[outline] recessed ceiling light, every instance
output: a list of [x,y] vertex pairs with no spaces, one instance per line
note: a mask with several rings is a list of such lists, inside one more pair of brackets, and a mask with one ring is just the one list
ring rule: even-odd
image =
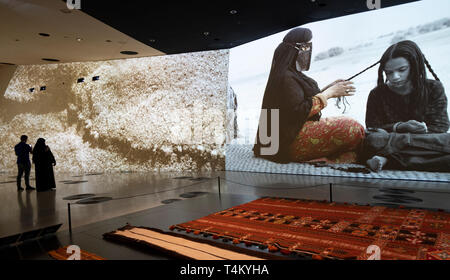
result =
[[236,14],[238,12],[236,10],[232,10],[231,9],[230,14]]
[[107,42],[112,42],[112,41],[108,39],[108,40],[105,41]]
[[134,55],[138,54],[138,52],[132,51],[122,51],[119,53],[127,55]]
[[207,32],[202,33],[206,36],[208,36],[210,33],[206,31]]
[[39,35],[45,37],[49,37],[50,35],[46,33],[38,33]]
[[76,38],[76,41],[80,42],[84,39],[81,38]]
[[156,39],[152,38],[148,40],[150,41],[149,42],[153,43],[154,41],[155,43]]
[[308,17],[316,20],[329,18],[331,16],[331,12],[327,10],[322,10],[318,11],[311,13],[308,14]]
[[61,61],[57,59],[47,58],[42,58],[42,60],[47,61],[51,61],[56,62]]
[[42,91],[46,90],[46,86],[41,86],[40,89],[40,91]]
[[84,78],[79,78],[78,80],[77,78],[77,83],[81,83],[84,82]]
[[30,88],[29,91],[30,92],[32,93],[33,92],[35,88]]
[[317,0],[311,0],[312,3],[316,3],[319,7],[325,7],[328,5],[326,3],[315,1]]

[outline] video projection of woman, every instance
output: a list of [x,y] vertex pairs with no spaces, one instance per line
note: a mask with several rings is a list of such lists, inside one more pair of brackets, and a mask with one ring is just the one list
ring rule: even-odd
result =
[[[295,28],[286,35],[275,51],[272,66],[263,99],[262,110],[279,110],[279,119],[272,123],[272,119],[266,121],[260,121],[260,126],[256,137],[257,141],[253,149],[255,155],[277,162],[299,162],[317,160],[328,162],[355,162],[357,158],[356,153],[364,137],[364,129],[362,125],[349,117],[341,117],[320,119],[322,109],[327,106],[328,99],[346,96],[351,96],[355,89],[350,81],[337,80],[321,90],[313,79],[307,76],[303,72],[309,70],[312,44],[312,32],[306,28]],[[279,137],[273,141],[279,140],[275,153],[269,154],[264,154],[262,149],[265,143],[261,139],[260,132],[267,129],[261,126],[268,126],[267,130],[271,136]],[[277,129],[280,133],[271,133]]]
[[[293,29],[284,31],[232,49],[230,53],[230,71],[229,82],[235,92],[239,106],[236,111],[239,133],[227,147],[227,170],[256,172],[344,176],[367,178],[438,180],[449,181],[450,167],[437,160],[447,153],[444,139],[449,131],[447,126],[449,105],[447,96],[450,83],[450,65],[448,61],[450,46],[450,0],[424,0],[401,5],[374,10],[331,19],[313,21],[297,27],[309,29],[314,35],[310,42],[283,42],[284,37]],[[327,119],[345,119],[351,119],[364,128],[363,143],[374,138],[374,129],[384,129],[389,134],[396,123],[397,135],[408,134],[415,139],[419,137],[430,139],[430,135],[444,134],[432,139],[444,142],[439,145],[440,149],[433,150],[434,155],[423,155],[427,160],[431,158],[437,162],[419,164],[405,163],[401,164],[389,154],[380,155],[381,147],[373,146],[371,150],[346,147],[336,153],[320,154],[321,150],[326,152],[343,141],[346,145],[350,140],[339,137],[329,137],[334,131],[348,126],[330,126],[325,130],[316,125]],[[385,76],[383,82],[390,83],[389,94],[379,97],[376,104],[368,107],[369,95],[378,85],[380,59],[389,47],[407,39],[418,45],[427,58],[415,66],[407,59],[412,71],[417,67],[424,69],[429,78],[411,80],[413,88],[422,79],[422,88],[431,92],[426,96],[434,99],[435,105],[423,103],[433,101],[428,99],[417,102],[412,110],[416,92],[406,97],[394,92],[395,84],[401,89],[403,85],[395,78],[390,82]],[[284,114],[281,105],[294,107],[299,100],[284,98],[285,89],[274,82],[274,49],[294,60],[302,61],[299,48],[312,42],[310,69],[298,71],[295,65],[288,67],[289,77],[298,76],[299,81],[291,88],[291,92],[296,91],[294,86],[301,88],[297,91],[306,101],[302,113]],[[319,98],[321,94],[317,86],[329,84],[339,78],[350,81],[355,89],[351,96],[342,96],[327,100],[327,107]],[[271,147],[271,121],[279,108],[279,154],[270,156],[259,156],[254,149]],[[260,132],[261,120],[266,120],[268,130]],[[269,85],[271,85],[272,103],[267,101]],[[426,128],[428,133],[417,133]],[[319,113],[310,115],[317,108]],[[386,75],[383,65],[382,75]],[[283,134],[284,130],[292,134]]]

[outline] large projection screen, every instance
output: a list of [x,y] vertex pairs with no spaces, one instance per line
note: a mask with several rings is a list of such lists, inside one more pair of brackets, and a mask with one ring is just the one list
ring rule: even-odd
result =
[[[321,88],[337,79],[347,79],[378,61],[389,46],[403,40],[411,40],[418,45],[439,78],[448,96],[450,81],[450,68],[449,64],[450,48],[450,2],[445,0],[432,1],[428,0],[375,10],[327,20],[310,23],[302,26],[310,29],[313,33],[311,67],[305,74],[315,80]],[[293,162],[282,164],[255,157],[252,150],[257,132],[263,98],[271,67],[274,52],[289,30],[231,49],[230,54],[229,84],[237,100],[236,121],[238,131],[236,137],[228,143],[226,151],[226,169],[232,171],[242,171],[355,177],[446,181],[450,181],[450,170],[437,172],[409,169],[403,170],[385,169],[380,172],[368,172],[361,163],[347,164],[323,165]],[[349,116],[365,127],[366,106],[369,94],[377,85],[378,65],[351,80],[356,88],[355,96],[347,98],[349,104],[343,114],[343,107],[338,108],[331,99],[328,105],[322,111],[322,118],[334,116]],[[434,79],[427,68],[427,79]]]

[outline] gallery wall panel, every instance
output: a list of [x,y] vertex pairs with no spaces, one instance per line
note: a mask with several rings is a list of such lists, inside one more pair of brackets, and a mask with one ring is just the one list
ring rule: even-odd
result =
[[57,161],[56,170],[75,172],[106,171],[191,170],[211,170],[224,169],[224,154],[227,98],[228,50],[175,55],[94,62],[18,66],[0,98],[0,146],[1,150],[0,169],[6,171],[15,170],[14,145],[19,142],[20,135],[25,134],[29,136],[29,144],[34,145],[39,137],[45,138]]

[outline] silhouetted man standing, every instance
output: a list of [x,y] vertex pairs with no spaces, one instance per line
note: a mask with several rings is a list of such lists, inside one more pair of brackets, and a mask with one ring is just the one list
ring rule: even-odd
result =
[[29,158],[29,154],[32,153],[32,149],[31,145],[26,144],[28,138],[26,135],[22,135],[20,139],[22,139],[20,143],[16,145],[14,149],[17,156],[18,173],[17,180],[17,185],[18,191],[20,191],[24,190],[21,186],[21,181],[22,175],[25,171],[25,178],[26,190],[33,190],[36,188],[31,187],[29,183],[29,178],[31,167],[31,163]]

